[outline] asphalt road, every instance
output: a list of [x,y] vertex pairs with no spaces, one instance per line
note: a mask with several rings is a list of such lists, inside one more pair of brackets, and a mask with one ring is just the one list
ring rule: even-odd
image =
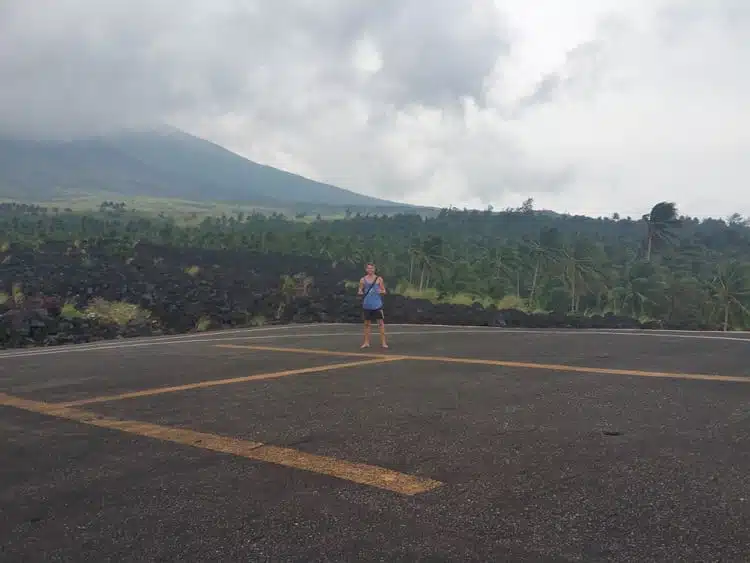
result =
[[0,562],[94,561],[433,561],[749,561],[750,551],[750,334],[511,330],[447,327],[389,327],[391,349],[359,349],[359,326],[321,325],[259,329],[0,353]]

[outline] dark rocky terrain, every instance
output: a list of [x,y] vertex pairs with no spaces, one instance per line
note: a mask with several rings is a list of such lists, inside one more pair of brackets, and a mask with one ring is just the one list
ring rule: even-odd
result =
[[[0,348],[63,344],[143,335],[172,334],[274,323],[360,322],[360,300],[344,280],[357,280],[360,274],[358,266],[335,264],[311,257],[267,254],[230,250],[185,249],[140,243],[131,248],[114,248],[104,243],[81,250],[66,243],[48,243],[32,251],[7,248],[0,254],[0,290],[5,294],[0,309]],[[549,328],[638,328],[715,329],[707,326],[670,326],[660,323],[641,323],[628,317],[551,314],[529,314],[521,311],[437,303],[390,294],[386,300],[385,316],[390,323],[404,323]],[[132,305],[121,312],[115,304],[124,303]]]

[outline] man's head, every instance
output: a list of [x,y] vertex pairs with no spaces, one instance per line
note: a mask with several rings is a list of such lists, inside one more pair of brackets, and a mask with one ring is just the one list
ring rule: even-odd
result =
[[376,269],[375,270],[375,265],[371,263],[367,263],[365,268],[366,272],[368,275],[372,275],[375,273]]

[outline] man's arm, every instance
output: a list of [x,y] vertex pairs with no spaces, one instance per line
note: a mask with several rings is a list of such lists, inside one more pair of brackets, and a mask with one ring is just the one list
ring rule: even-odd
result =
[[386,289],[385,287],[383,278],[381,277],[379,280],[380,293],[382,294],[386,294]]
[[364,284],[364,278],[361,278],[359,281],[358,291],[358,295],[362,295],[364,291],[363,292]]

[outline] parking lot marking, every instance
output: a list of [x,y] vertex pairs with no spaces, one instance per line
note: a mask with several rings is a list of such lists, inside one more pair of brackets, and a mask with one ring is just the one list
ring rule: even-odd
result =
[[436,361],[446,363],[454,363],[490,365],[569,372],[611,375],[620,375],[644,377],[730,382],[750,383],[750,377],[690,373],[672,372],[647,371],[632,369],[621,369],[598,367],[580,366],[561,364],[551,364],[494,360],[484,360],[478,359],[435,356],[402,356],[403,359],[427,361]]
[[328,476],[405,495],[414,495],[432,490],[442,486],[442,482],[427,478],[398,472],[382,467],[311,454],[297,450],[223,436],[131,420],[114,419],[86,411],[50,403],[29,400],[0,393],[0,405],[98,427],[158,440],[236,456],[257,461],[266,462]]
[[214,347],[229,349],[243,349],[259,351],[306,353],[316,355],[330,356],[353,357],[382,358],[392,358],[396,356],[390,354],[370,352],[357,352],[335,351],[312,348],[305,348],[293,347],[295,348],[273,346],[259,345],[227,344],[218,344]]
[[[750,383],[750,377],[688,373],[647,371],[631,369],[617,369],[611,368],[525,362],[456,357],[411,355],[399,354],[398,358],[402,360],[429,361],[448,363],[470,364],[509,367],[568,372],[647,377],[744,383]],[[311,354],[316,353],[332,355],[351,355],[356,353],[304,348],[274,347],[247,345],[228,345],[222,344],[217,346],[222,347],[241,348],[252,350],[270,351]],[[395,357],[381,354],[381,358]]]
[[74,407],[91,404],[123,400],[183,391],[260,380],[273,379],[290,376],[331,371],[334,370],[382,363],[400,360],[400,355],[380,358],[372,358],[368,360],[364,360],[295,369],[216,380],[211,380],[175,386],[153,388],[111,395],[94,397],[59,403],[59,406]]

